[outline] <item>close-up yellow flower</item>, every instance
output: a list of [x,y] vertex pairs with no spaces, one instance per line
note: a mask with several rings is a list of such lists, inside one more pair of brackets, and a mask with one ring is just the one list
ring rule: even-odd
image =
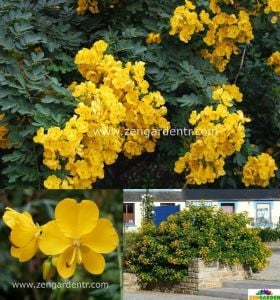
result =
[[27,212],[20,213],[8,207],[5,212],[3,216],[3,220],[6,225],[11,228],[10,239],[12,245],[11,250],[11,255],[16,258],[18,258],[20,262],[24,262],[29,260],[36,254],[38,247],[38,242],[41,231],[40,225],[34,223],[31,215]]
[[75,199],[67,198],[59,202],[55,210],[55,220],[48,222],[43,228],[42,235],[39,242],[39,249],[46,255],[54,256],[58,255],[56,266],[59,274],[62,278],[70,278],[75,272],[77,265],[82,265],[90,274],[100,274],[104,271],[105,265],[105,260],[102,254],[110,253],[116,248],[119,242],[118,235],[110,220],[103,218],[99,218],[99,210],[96,204],[90,200],[83,200],[78,204]]

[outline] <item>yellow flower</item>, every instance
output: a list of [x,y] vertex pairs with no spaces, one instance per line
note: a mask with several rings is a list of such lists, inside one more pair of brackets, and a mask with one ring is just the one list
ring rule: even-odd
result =
[[204,30],[203,24],[208,22],[207,14],[203,12],[201,16],[200,16],[202,20],[200,21],[198,16],[196,12],[194,11],[196,7],[191,1],[186,1],[184,6],[180,6],[176,8],[170,20],[171,29],[169,33],[171,35],[179,34],[179,39],[187,44],[191,40],[192,36],[195,32],[199,32]]
[[34,224],[32,217],[28,212],[20,213],[10,208],[6,208],[6,211],[3,216],[3,221],[11,230],[10,236],[10,240],[12,244],[11,251],[11,256],[18,258],[20,262],[24,262],[29,260],[36,254],[38,247],[38,240],[41,232],[41,228],[38,224]]
[[[5,125],[1,125],[0,128],[0,147],[1,149],[5,149],[9,147],[8,145],[8,141],[6,135],[7,137],[8,131],[8,130],[6,126]],[[5,115],[6,114],[0,114],[0,121],[4,119]]]
[[208,25],[208,30],[203,40],[209,46],[213,46],[213,50],[203,49],[201,52],[202,57],[209,60],[220,72],[223,72],[230,59],[233,54],[237,55],[239,51],[237,43],[246,43],[250,42],[253,38],[253,30],[248,13],[244,11],[240,10],[238,15],[221,12],[220,7],[216,5],[216,0],[210,2],[210,7],[212,6],[212,11],[217,14],[210,20],[206,19],[206,22],[203,22]]
[[108,44],[103,40],[99,40],[93,44],[95,45],[93,46],[96,51],[102,53],[106,51],[108,47]]
[[271,23],[274,24],[276,24],[278,21],[278,16],[273,16],[271,19]]
[[261,153],[260,155],[256,156],[249,156],[247,162],[243,168],[243,176],[242,180],[245,185],[248,186],[252,185],[264,187],[268,186],[269,184],[270,179],[275,176],[275,171],[278,169],[274,160],[269,154],[265,153]]
[[161,43],[161,37],[160,33],[156,33],[152,32],[150,33],[149,33],[146,39],[146,42],[147,44],[158,43],[158,44]]
[[50,175],[44,182],[44,186],[48,189],[60,189],[60,185],[62,181],[61,179],[54,175]]
[[3,149],[7,148],[8,147],[7,143],[7,139],[6,136],[8,133],[8,129],[4,126],[0,126],[0,148]]
[[56,207],[55,212],[55,220],[48,222],[43,228],[42,235],[39,242],[39,248],[45,255],[58,256],[56,264],[57,271],[62,278],[69,278],[74,274],[77,264],[82,265],[86,270],[92,274],[100,274],[104,271],[105,265],[105,260],[102,254],[110,253],[116,248],[119,242],[118,236],[112,224],[109,220],[103,218],[99,219],[99,212],[98,208],[94,202],[89,200],[84,200],[78,203],[73,199],[67,198],[61,201]]
[[245,136],[245,123],[251,121],[240,111],[231,113],[227,108],[232,105],[231,101],[235,98],[238,102],[242,100],[242,96],[237,86],[224,84],[220,87],[214,88],[212,98],[221,102],[217,105],[216,109],[212,106],[207,106],[199,113],[193,111],[189,119],[190,125],[195,125],[194,132],[202,133],[196,135],[196,141],[190,145],[189,151],[183,156],[178,159],[175,163],[174,172],[181,173],[185,170],[190,171],[186,178],[188,184],[197,184],[197,185],[214,182],[214,180],[225,174],[224,166],[225,162],[225,158],[240,150],[244,142]]
[[83,14],[85,13],[87,9],[93,14],[95,14],[99,12],[98,5],[98,0],[78,0],[78,5],[77,10],[78,14]]
[[271,17],[271,21],[274,25],[275,24],[278,22],[280,15],[280,4],[279,0],[268,0],[267,3],[267,5],[264,10],[265,13],[268,14],[272,12],[273,14],[272,19]]
[[214,90],[212,94],[212,98],[215,100],[219,101],[223,104],[229,107],[233,106],[233,104],[232,102],[234,98],[237,102],[241,102],[243,97],[242,93],[240,92],[238,87],[234,84],[233,85],[227,84],[223,84],[222,86],[218,86],[214,88]]
[[274,72],[278,75],[280,76],[280,51],[276,51],[268,58],[267,63],[268,65],[273,66],[274,66]]
[[39,128],[33,142],[42,144],[44,148],[43,162],[50,170],[65,170],[69,172],[67,178],[59,178],[53,175],[48,177],[44,183],[45,187],[54,189],[63,188],[91,188],[93,183],[104,177],[104,167],[115,162],[121,150],[129,158],[136,155],[140,155],[144,152],[153,152],[159,135],[152,135],[150,139],[142,139],[145,135],[140,133],[137,137],[132,137],[133,133],[125,135],[120,134],[127,129],[142,129],[150,131],[158,128],[167,129],[171,126],[165,117],[168,109],[164,106],[165,100],[159,91],[149,92],[149,84],[145,79],[145,63],[140,61],[134,63],[128,62],[124,63],[105,53],[108,45],[105,41],[100,40],[95,42],[90,49],[81,49],[75,57],[75,61],[81,74],[87,81],[80,83],[73,82],[69,87],[78,104],[74,115],[66,123],[64,128],[50,127],[45,134],[45,129]]
[[179,173],[179,174],[183,172],[186,167],[186,162],[184,157],[180,157],[175,163],[174,171],[177,173]]
[[212,12],[216,14],[219,14],[221,11],[220,5],[219,7],[217,4],[218,1],[216,0],[210,0],[210,2],[209,7]]

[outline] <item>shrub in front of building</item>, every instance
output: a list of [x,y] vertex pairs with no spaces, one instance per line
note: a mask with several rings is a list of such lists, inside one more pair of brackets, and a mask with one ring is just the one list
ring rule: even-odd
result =
[[211,207],[190,207],[190,208],[170,216],[166,222],[162,222],[159,228],[151,224],[144,224],[133,240],[133,245],[129,245],[128,251],[126,253],[125,263],[137,276],[139,283],[142,288],[150,289],[162,285],[171,285],[183,279],[187,274],[188,267],[193,258],[201,258],[207,265],[217,261],[222,265],[232,266],[237,265],[242,265],[247,269],[254,271],[263,269],[268,263],[268,258],[271,254],[270,250],[261,240],[258,234],[258,230],[250,227],[251,220],[245,213],[231,214],[225,212]]

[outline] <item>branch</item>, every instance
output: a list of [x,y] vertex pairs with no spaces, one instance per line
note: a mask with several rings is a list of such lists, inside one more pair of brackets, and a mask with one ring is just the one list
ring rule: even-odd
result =
[[235,85],[236,83],[238,78],[243,67],[245,58],[246,50],[247,47],[246,44],[243,50],[241,61],[238,72],[237,72],[234,82]]

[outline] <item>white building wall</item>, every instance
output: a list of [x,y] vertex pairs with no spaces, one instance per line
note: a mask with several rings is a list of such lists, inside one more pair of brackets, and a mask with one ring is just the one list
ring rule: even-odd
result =
[[[256,203],[271,203],[271,222],[275,225],[279,222],[280,214],[280,201],[259,200],[253,201],[232,201],[228,200],[229,201],[214,201],[213,200],[212,205],[218,208],[220,205],[220,203],[227,203],[225,202],[231,203],[235,203],[235,212],[238,213],[246,211],[248,213],[248,217],[253,218],[255,221],[256,215]],[[126,226],[125,230],[130,231],[140,227],[141,225],[141,203],[142,202],[139,201],[135,202],[125,202],[128,203],[134,203],[135,207],[135,222],[134,226]],[[172,201],[168,201],[168,203],[175,203],[175,205],[180,205],[180,210],[182,210],[186,208],[186,202],[184,201],[176,202]],[[160,204],[165,202],[167,201],[158,201],[154,202],[155,207],[156,206],[160,206]]]
[[272,222],[275,224],[277,224],[280,220],[279,221],[280,213],[280,201],[275,201],[273,202],[272,213]]

